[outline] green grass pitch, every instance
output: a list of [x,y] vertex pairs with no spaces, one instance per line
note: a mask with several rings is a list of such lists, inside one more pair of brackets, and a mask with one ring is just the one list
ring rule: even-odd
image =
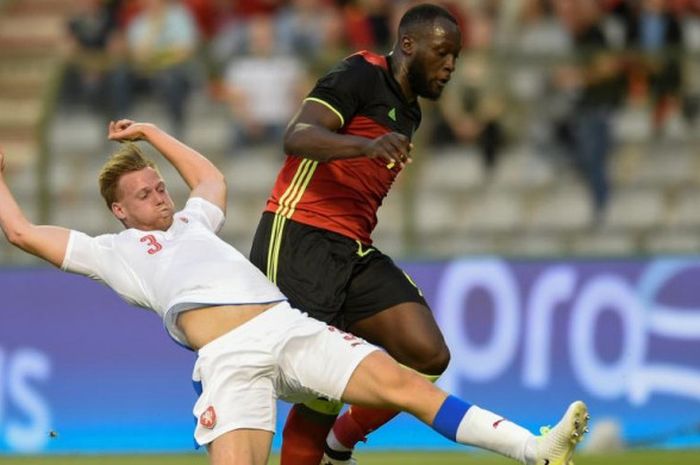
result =
[[[80,455],[62,456],[0,456],[0,465],[207,465],[206,456],[202,454],[194,455],[183,454],[181,455],[127,455],[105,456]],[[358,453],[357,458],[360,465],[506,465],[516,463],[490,454],[466,452],[394,452]],[[576,465],[700,465],[700,449],[694,450],[667,451],[657,450],[640,450],[615,454],[597,455],[577,454],[575,461]],[[270,461],[270,465],[279,465],[278,456],[273,456]]]

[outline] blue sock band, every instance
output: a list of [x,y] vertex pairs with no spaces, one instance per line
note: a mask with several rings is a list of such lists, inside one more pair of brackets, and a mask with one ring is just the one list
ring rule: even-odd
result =
[[449,395],[444,402],[438,411],[431,427],[452,441],[456,441],[457,430],[461,422],[471,405],[454,396]]

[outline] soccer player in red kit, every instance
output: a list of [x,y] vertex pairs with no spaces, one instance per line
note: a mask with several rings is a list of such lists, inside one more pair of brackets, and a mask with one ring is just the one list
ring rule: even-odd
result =
[[[399,22],[397,42],[388,56],[361,51],[343,60],[318,81],[287,128],[284,138],[285,160],[255,234],[250,259],[286,294],[294,306],[318,319],[348,331],[384,348],[398,361],[434,381],[446,369],[451,355],[424,297],[412,280],[372,243],[371,233],[377,223],[377,211],[399,173],[410,162],[411,138],[422,120],[417,97],[437,100],[451,76],[462,45],[461,31],[453,15],[439,6],[424,4],[409,9]],[[282,465],[353,464],[352,449],[365,435],[392,419],[396,412],[353,407],[336,420],[341,405],[320,401],[292,407],[283,434]]]

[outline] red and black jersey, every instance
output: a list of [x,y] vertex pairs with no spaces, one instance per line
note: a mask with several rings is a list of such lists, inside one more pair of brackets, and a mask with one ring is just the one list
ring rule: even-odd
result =
[[[267,203],[266,210],[288,219],[338,233],[371,245],[371,234],[377,222],[377,211],[399,172],[401,166],[388,167],[384,160],[361,157],[320,162],[304,158],[302,154],[288,154]],[[404,96],[398,83],[392,76],[390,57],[361,51],[345,59],[319,80],[307,98],[326,106],[339,116],[342,124],[339,133],[374,138],[392,131],[404,134],[410,139],[420,123],[421,112],[417,102],[409,103]]]

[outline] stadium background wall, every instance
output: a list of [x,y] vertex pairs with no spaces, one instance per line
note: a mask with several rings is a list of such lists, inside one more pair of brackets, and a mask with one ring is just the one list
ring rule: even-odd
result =
[[[522,261],[483,257],[441,262],[405,262],[401,264],[427,296],[452,350],[452,364],[440,383],[464,398],[488,406],[533,429],[553,421],[570,398],[585,398],[596,421],[615,419],[627,442],[671,446],[700,446],[700,309],[700,257],[675,257],[649,259],[554,261]],[[154,314],[126,306],[115,294],[100,284],[50,269],[0,269],[0,453],[25,453],[191,451],[193,418],[190,412],[195,396],[189,380],[194,354],[172,343]],[[377,449],[448,449],[455,446],[405,415],[372,436],[366,447]],[[279,431],[288,407],[280,402]]]

